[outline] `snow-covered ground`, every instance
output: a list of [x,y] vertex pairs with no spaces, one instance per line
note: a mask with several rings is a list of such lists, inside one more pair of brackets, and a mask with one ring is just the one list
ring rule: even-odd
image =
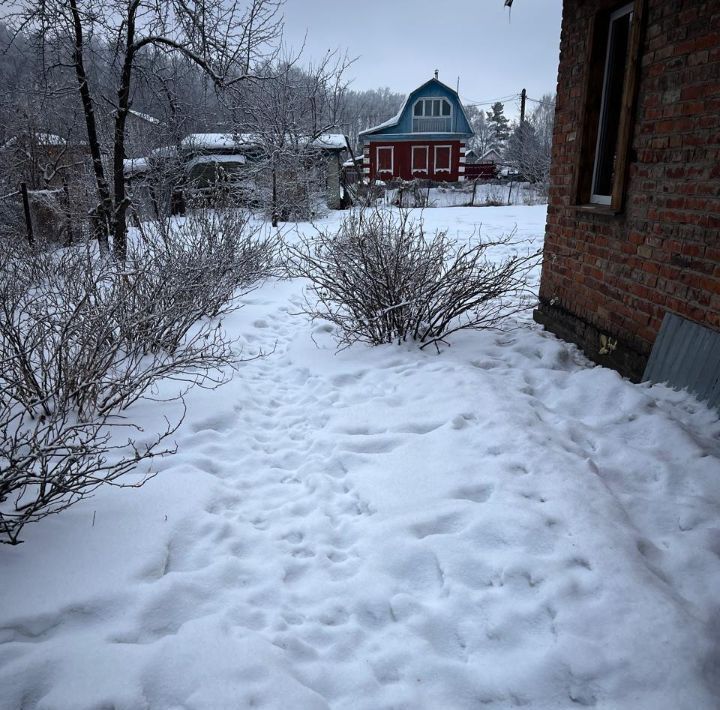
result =
[[[302,282],[270,282],[249,296],[227,325],[244,338],[247,353],[275,348],[271,357],[246,363],[231,382],[218,390],[191,392],[176,457],[163,461],[159,475],[140,490],[108,490],[54,518],[27,528],[23,546],[0,548],[0,708],[53,710],[422,709],[595,707],[610,710],[707,710],[720,706],[720,426],[717,415],[686,394],[627,383],[611,370],[591,366],[576,349],[527,322],[509,333],[463,333],[440,355],[408,346],[354,347],[336,354],[328,326],[299,317]],[[518,226],[519,234],[541,238],[545,216],[543,207],[433,209],[424,214],[430,226],[445,226],[462,237],[479,225],[489,235]],[[144,404],[136,412],[146,423],[163,414],[163,404]]]

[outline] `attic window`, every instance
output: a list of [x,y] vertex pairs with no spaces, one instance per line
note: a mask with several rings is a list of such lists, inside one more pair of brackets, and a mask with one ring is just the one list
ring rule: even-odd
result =
[[413,107],[413,132],[447,132],[451,131],[451,124],[452,108],[450,102],[443,98],[421,98],[416,101]]

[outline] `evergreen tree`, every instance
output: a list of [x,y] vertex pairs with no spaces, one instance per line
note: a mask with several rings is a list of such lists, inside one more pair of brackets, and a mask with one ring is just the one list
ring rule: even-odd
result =
[[497,102],[492,105],[491,110],[487,112],[487,122],[490,128],[492,137],[492,147],[498,150],[502,150],[503,146],[510,136],[509,121],[504,114],[504,106],[502,102]]

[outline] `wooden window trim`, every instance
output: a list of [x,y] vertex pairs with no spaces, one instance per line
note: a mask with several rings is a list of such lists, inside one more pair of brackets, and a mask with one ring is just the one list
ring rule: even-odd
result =
[[[385,174],[390,173],[390,175],[394,175],[394,146],[377,146],[376,148],[377,174]],[[380,155],[380,151],[389,149],[390,153],[390,168],[381,168]]]
[[[428,146],[412,146],[411,151],[411,171],[414,172],[429,173],[429,150]],[[425,167],[416,167],[415,158],[416,151],[424,151],[425,157]]]
[[[615,168],[610,205],[595,204],[590,202],[595,162],[602,90],[605,72],[605,57],[608,41],[610,12],[595,15],[591,21],[587,58],[588,74],[582,98],[582,115],[579,133],[582,137],[579,160],[576,166],[573,186],[574,202],[577,206],[595,208],[599,211],[619,213],[624,209],[628,169],[629,165],[639,80],[640,60],[647,0],[634,0],[633,4],[628,55],[618,131]],[[618,3],[615,10],[628,3]]]
[[[448,173],[448,174],[452,172],[452,145],[435,145],[434,148],[434,158],[433,171],[435,174],[442,173]],[[439,149],[448,149],[448,168],[437,168],[437,157]]]

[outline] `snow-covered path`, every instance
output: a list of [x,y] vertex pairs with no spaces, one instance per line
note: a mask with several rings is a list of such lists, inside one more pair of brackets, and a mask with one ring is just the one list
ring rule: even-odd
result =
[[[529,323],[507,334],[461,333],[441,355],[408,347],[354,348],[336,354],[328,327],[298,318],[301,283],[272,282],[250,295],[230,324],[252,352],[259,348],[274,354],[245,364],[234,380],[217,391],[192,393],[177,456],[164,462],[160,475],[140,490],[110,491],[28,531],[26,545],[0,551],[0,708],[154,710],[263,708],[336,710],[595,707],[616,710],[709,710],[720,706],[720,428],[717,416],[685,394],[630,384],[611,371],[591,367],[577,351]],[[469,233],[476,219],[490,232],[519,224],[521,234],[542,234],[543,209],[433,210],[432,219]]]

